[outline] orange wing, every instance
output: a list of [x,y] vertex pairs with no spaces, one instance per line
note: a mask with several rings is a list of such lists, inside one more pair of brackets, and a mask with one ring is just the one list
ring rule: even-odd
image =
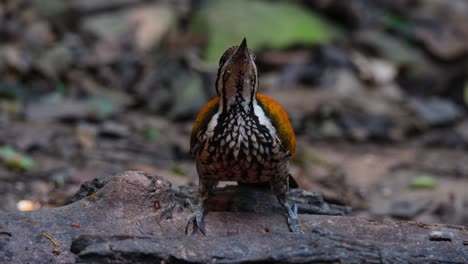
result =
[[190,140],[191,152],[197,141],[197,137],[196,137],[199,130],[207,126],[208,122],[212,119],[211,118],[216,112],[218,108],[219,101],[219,97],[215,97],[206,104],[205,105],[200,111],[197,116],[192,128]]
[[290,152],[292,156],[295,154],[296,144],[295,134],[287,114],[281,105],[273,99],[265,95],[261,94],[257,94],[256,98],[258,102],[264,111],[266,115],[271,121],[278,132],[280,139]]

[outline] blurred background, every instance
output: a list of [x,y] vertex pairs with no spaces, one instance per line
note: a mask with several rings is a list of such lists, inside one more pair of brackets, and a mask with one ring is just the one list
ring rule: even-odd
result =
[[247,37],[249,47],[256,53],[260,77],[260,91],[273,97],[285,107],[293,123],[298,139],[298,152],[292,162],[292,173],[302,188],[322,193],[326,201],[353,206],[354,214],[374,219],[399,219],[435,223],[468,224],[468,0],[305,0],[301,1],[245,0],[232,1],[170,0],[5,0],[0,2],[0,212],[43,209],[67,204],[84,181],[128,170],[142,170],[165,177],[176,187],[185,184],[196,184],[197,178],[193,159],[189,155],[189,136],[192,123],[198,111],[214,95],[217,63],[224,50]]

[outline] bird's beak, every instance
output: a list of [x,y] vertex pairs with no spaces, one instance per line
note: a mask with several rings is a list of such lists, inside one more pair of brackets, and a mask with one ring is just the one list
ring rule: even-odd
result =
[[246,38],[244,38],[233,56],[234,57],[232,57],[235,62],[248,62],[249,56],[250,58],[249,50],[248,50]]

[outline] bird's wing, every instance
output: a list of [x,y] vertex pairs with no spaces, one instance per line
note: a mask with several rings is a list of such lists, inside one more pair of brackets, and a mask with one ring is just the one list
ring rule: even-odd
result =
[[194,154],[193,152],[199,140],[197,136],[198,132],[201,130],[206,130],[206,128],[213,115],[215,114],[218,108],[219,101],[219,97],[216,97],[211,100],[202,108],[198,114],[194,123],[191,131],[190,144],[191,153]]
[[296,141],[294,132],[290,121],[288,116],[286,112],[280,104],[273,99],[265,95],[258,93],[256,97],[257,101],[264,111],[266,116],[270,119],[273,125],[276,129],[279,135],[279,137],[282,143],[289,151],[292,156],[295,152],[296,146]]

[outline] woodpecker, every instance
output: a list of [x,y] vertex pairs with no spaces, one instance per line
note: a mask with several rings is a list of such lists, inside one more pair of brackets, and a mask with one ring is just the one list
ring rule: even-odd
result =
[[288,222],[290,230],[295,233],[301,233],[296,205],[291,206],[286,197],[289,187],[289,181],[290,177],[288,165],[290,157],[295,154],[295,135],[287,114],[281,105],[271,98],[257,92],[259,82],[254,53],[248,48],[245,37],[239,46],[234,46],[226,50],[220,59],[216,82],[217,97],[208,102],[201,110],[196,118],[191,132],[190,145],[191,154],[196,158],[196,167],[199,178],[198,201],[197,205],[191,204],[193,211],[186,224],[185,233],[191,224],[205,234],[205,227],[204,220],[205,212],[204,203],[212,191],[216,188],[218,181],[235,181],[242,184],[249,184],[268,183],[288,215]]

